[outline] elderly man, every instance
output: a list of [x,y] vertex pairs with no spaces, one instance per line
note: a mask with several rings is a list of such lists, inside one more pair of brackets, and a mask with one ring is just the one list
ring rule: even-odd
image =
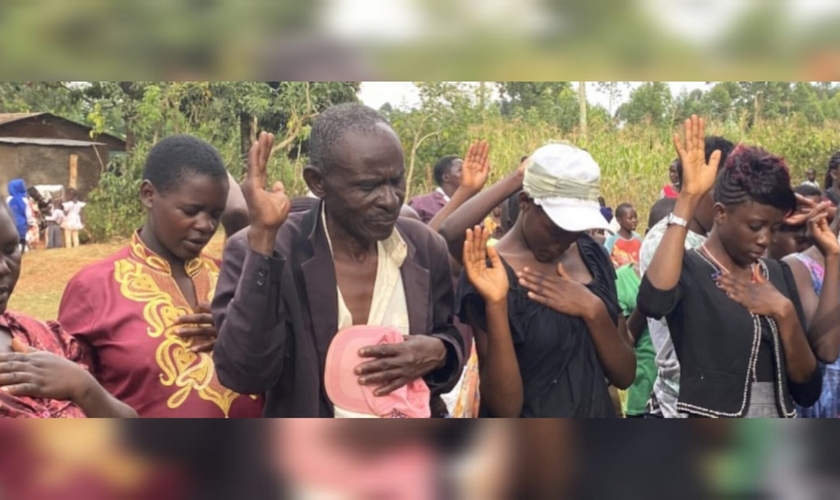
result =
[[365,347],[359,355],[370,360],[360,364],[354,376],[376,396],[383,396],[421,379],[430,389],[431,416],[445,416],[446,408],[439,396],[453,388],[463,367],[463,340],[453,325],[454,296],[446,242],[420,222],[399,216],[405,193],[404,155],[399,139],[383,116],[360,104],[344,104],[328,109],[315,120],[310,137],[310,164],[303,173],[309,189],[323,201],[308,212],[290,213],[290,203],[280,183],[266,191],[266,167],[274,137],[263,132],[250,151],[248,178],[242,188],[250,211],[251,226],[229,239],[213,305],[213,316],[220,333],[213,353],[220,382],[230,388],[251,394],[267,392],[265,417],[333,417],[335,411],[324,387],[327,352],[335,333],[353,325],[392,326],[406,335],[403,343]]

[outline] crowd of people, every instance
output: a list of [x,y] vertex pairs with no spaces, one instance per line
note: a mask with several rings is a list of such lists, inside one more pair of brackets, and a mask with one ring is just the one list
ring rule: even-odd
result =
[[[29,223],[25,185],[15,180],[0,215],[0,415],[35,417],[113,416],[216,418],[259,417],[409,418],[414,417],[840,417],[840,217],[836,217],[840,152],[829,160],[824,191],[814,187],[815,169],[795,188],[784,159],[760,148],[706,135],[703,120],[693,116],[673,139],[677,157],[668,167],[669,179],[649,213],[645,235],[637,234],[639,211],[627,202],[610,209],[601,195],[601,169],[589,152],[564,142],[549,143],[522,157],[512,172],[488,187],[490,144],[476,140],[464,156],[445,156],[434,167],[435,191],[407,199],[404,155],[400,140],[383,115],[360,104],[343,104],[326,109],[314,121],[309,140],[309,164],[302,173],[310,194],[291,200],[280,183],[266,178],[274,137],[263,131],[249,150],[247,177],[237,184],[215,147],[192,136],[176,135],[160,140],[147,155],[139,195],[147,219],[118,253],[80,270],[65,288],[56,322],[46,322],[5,309],[18,280]],[[84,205],[70,192],[67,204],[55,203],[51,219],[77,217]],[[202,251],[221,225],[227,237],[222,259],[211,258]],[[77,245],[77,228],[65,237]]]
[[27,188],[23,179],[13,179],[8,184],[8,195],[6,202],[19,235],[19,241],[22,252],[37,248],[75,248],[80,246],[79,233],[84,230],[81,214],[86,203],[80,200],[77,191],[73,188],[65,189],[59,185],[57,190],[45,189],[43,192],[34,186]]

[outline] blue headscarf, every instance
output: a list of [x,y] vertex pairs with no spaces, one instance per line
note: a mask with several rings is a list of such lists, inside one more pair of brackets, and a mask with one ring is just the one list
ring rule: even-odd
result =
[[11,199],[9,203],[9,207],[13,216],[16,227],[21,237],[24,238],[29,228],[26,212],[26,208],[27,204],[26,199],[27,193],[25,184],[22,179],[14,179],[9,182],[8,189]]

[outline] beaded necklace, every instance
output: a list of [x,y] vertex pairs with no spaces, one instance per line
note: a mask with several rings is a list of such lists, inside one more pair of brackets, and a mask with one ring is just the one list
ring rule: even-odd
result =
[[[714,268],[717,274],[730,274],[729,270],[716,259],[706,245],[705,241],[700,245],[698,254],[712,267]],[[769,273],[767,270],[766,265],[761,261],[751,264],[751,282],[755,283],[758,282],[759,274],[761,274],[765,279],[769,279]]]

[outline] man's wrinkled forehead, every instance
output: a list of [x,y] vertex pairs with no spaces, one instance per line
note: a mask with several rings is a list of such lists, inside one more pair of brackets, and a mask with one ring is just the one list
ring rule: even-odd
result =
[[333,165],[346,173],[359,174],[372,173],[371,170],[375,167],[386,165],[390,168],[404,168],[404,158],[402,146],[396,134],[387,123],[378,123],[375,128],[371,129],[362,128],[345,130],[330,148],[330,155]]

